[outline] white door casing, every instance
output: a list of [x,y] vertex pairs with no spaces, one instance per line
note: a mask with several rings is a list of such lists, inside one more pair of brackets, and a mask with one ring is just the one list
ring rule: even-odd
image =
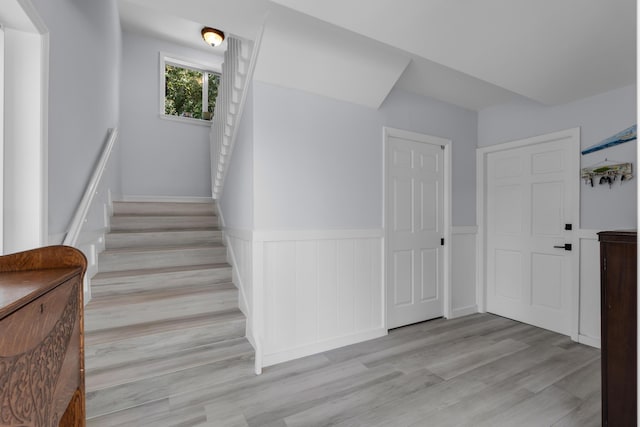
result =
[[387,328],[393,328],[442,316],[449,316],[449,295],[448,246],[442,246],[441,239],[449,240],[449,218],[448,149],[450,140],[393,129],[385,128],[385,211]]
[[[480,304],[483,310],[561,333],[577,337],[577,273],[578,245],[575,236],[579,226],[579,177],[578,172],[579,128],[480,149],[478,153],[479,193],[479,223],[481,230],[480,242],[484,259],[478,263],[484,271],[480,276],[484,285]],[[565,244],[572,245],[571,250],[564,249]]]

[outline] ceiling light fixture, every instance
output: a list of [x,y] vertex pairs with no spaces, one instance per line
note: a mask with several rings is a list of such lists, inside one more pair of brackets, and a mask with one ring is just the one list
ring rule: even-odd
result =
[[225,36],[223,32],[217,29],[209,27],[204,27],[201,32],[202,37],[204,41],[208,44],[213,47],[219,46],[224,40]]

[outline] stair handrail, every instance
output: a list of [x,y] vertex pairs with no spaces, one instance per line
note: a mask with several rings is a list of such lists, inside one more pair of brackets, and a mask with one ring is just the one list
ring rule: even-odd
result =
[[74,215],[67,233],[63,242],[64,245],[71,246],[75,246],[83,226],[95,195],[109,160],[118,135],[118,128],[108,128],[106,139],[99,157],[92,174],[87,184],[83,195]]
[[252,80],[262,35],[261,29],[255,42],[234,37],[228,37],[228,46],[225,52],[218,94],[214,111],[214,117],[210,133],[211,153],[212,195],[214,199],[220,198],[238,131],[238,124],[242,115],[251,80]]

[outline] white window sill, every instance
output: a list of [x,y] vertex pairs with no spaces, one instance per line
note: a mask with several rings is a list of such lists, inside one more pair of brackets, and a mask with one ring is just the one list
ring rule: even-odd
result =
[[212,120],[205,120],[186,117],[170,115],[160,113],[159,116],[161,119],[188,124],[190,124],[210,127],[212,124]]

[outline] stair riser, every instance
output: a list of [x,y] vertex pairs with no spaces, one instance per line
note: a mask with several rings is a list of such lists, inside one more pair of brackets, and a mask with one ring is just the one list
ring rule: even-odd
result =
[[204,389],[212,384],[218,384],[248,377],[253,375],[252,368],[253,362],[250,352],[237,357],[191,368],[181,371],[112,387],[86,392],[86,405],[87,419],[124,409],[130,408],[144,403],[166,398],[175,394],[200,389]]
[[156,251],[108,252],[104,252],[99,255],[98,266],[98,271],[102,272],[123,271],[137,269],[146,269],[168,267],[175,267],[195,265],[200,265],[226,262],[226,251],[224,247],[186,248]]
[[164,215],[168,216],[187,215],[195,216],[202,215],[216,215],[215,205],[211,203],[178,203],[156,202],[113,202],[113,211],[114,215]]
[[172,319],[178,319],[184,317],[230,310],[237,308],[237,302],[238,292],[236,288],[217,292],[201,292],[185,295],[180,295],[162,299],[157,299],[141,302],[135,302],[114,307],[90,307],[86,310],[85,321],[85,331],[99,330],[134,325],[149,322]]
[[170,289],[186,285],[202,285],[228,283],[232,282],[232,276],[231,267],[222,267],[217,269],[195,270],[171,273],[151,274],[144,274],[114,278],[97,279],[97,278],[92,279],[91,283],[92,297],[98,297],[108,295],[114,295],[132,293],[143,291]]
[[154,232],[138,233],[133,232],[129,233],[108,233],[105,237],[106,249],[142,247],[153,247],[173,245],[186,245],[184,246],[212,243],[222,243],[222,231],[196,230],[191,231]]
[[191,349],[225,340],[243,337],[245,333],[245,320],[241,318],[232,320],[219,324],[202,326],[197,328],[183,329],[135,337],[113,342],[90,345],[85,352],[85,366],[89,375],[91,370],[98,369],[121,364],[134,362],[146,359],[151,355],[156,356]]
[[213,216],[160,216],[156,217],[152,216],[113,216],[111,219],[111,231],[130,231],[153,230],[163,230],[205,228],[213,228],[218,227],[218,218]]

